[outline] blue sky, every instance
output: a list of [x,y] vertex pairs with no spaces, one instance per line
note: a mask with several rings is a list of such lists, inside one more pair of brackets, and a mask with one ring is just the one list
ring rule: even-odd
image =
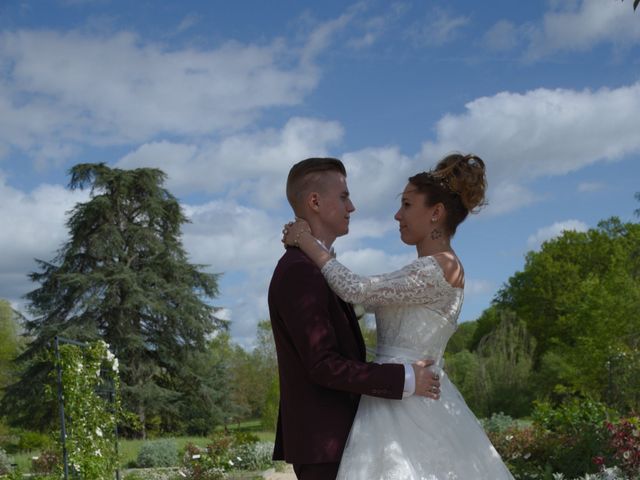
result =
[[193,262],[209,265],[208,271],[223,273],[216,305],[224,308],[234,339],[249,348],[254,340],[256,322],[267,317],[266,293],[271,272],[282,251],[279,232],[290,215],[284,196],[284,181],[291,164],[310,156],[335,156],[344,160],[355,207],[350,234],[336,242],[339,259],[359,273],[374,274],[401,267],[417,254],[401,243],[393,216],[408,176],[429,168],[450,151],[474,152],[487,162],[490,206],[461,225],[453,243],[466,268],[467,285],[461,321],[474,320],[489,304],[499,287],[516,271],[523,268],[525,254],[566,229],[584,230],[613,215],[633,222],[640,182],[638,115],[640,111],[640,12],[633,12],[632,0],[458,1],[203,1],[16,0],[0,2],[0,250],[0,296],[23,310],[23,295],[33,288],[26,275],[35,268],[34,258],[51,259],[66,237],[65,212],[88,194],[66,190],[68,168],[79,162],[103,162],[122,168],[156,166],[168,173],[167,187],[179,198],[192,223],[184,226],[183,242]]

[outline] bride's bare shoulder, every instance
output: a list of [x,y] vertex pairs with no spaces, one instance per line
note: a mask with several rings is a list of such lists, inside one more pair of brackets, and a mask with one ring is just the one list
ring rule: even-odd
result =
[[457,256],[452,252],[443,252],[433,255],[433,257],[440,266],[446,281],[452,286],[456,288],[464,288],[464,283],[465,283],[463,266]]

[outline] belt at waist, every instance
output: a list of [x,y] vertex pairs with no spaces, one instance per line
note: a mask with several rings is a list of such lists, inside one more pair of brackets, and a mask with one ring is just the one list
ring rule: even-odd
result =
[[375,351],[375,361],[378,363],[412,363],[419,360],[430,359],[437,361],[432,368],[435,367],[442,369],[444,365],[444,360],[441,356],[431,355],[427,352],[422,352],[405,348],[386,345],[378,345]]

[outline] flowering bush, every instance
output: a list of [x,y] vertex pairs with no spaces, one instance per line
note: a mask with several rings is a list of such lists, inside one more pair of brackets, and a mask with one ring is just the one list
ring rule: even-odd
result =
[[226,472],[233,470],[263,470],[272,465],[271,457],[273,448],[273,444],[269,442],[259,442],[256,436],[242,432],[234,433],[219,433],[212,438],[206,448],[202,449],[192,444],[187,445],[183,459],[187,478],[197,480],[217,480],[227,478]]
[[39,456],[32,458],[31,467],[32,471],[36,474],[49,475],[53,475],[59,470],[60,458],[57,452],[53,450],[46,450],[41,452]]
[[[117,417],[121,412],[120,388],[118,373],[118,360],[108,349],[108,345],[102,341],[98,341],[84,348],[73,345],[62,345],[59,349],[59,363],[62,373],[62,383],[64,395],[65,416],[69,419],[66,441],[67,446],[69,469],[83,478],[95,480],[111,480],[118,465],[118,460],[115,444],[115,433]],[[104,380],[101,375],[103,365],[107,369],[112,385],[113,397],[110,401],[99,396],[96,391],[103,386]],[[53,389],[49,389],[49,393],[53,395]]]
[[[606,428],[610,435],[609,440],[609,445],[612,451],[613,462],[630,478],[635,478],[640,477],[640,418],[636,416],[622,419],[617,423],[606,422]],[[593,460],[598,464],[604,464],[604,457],[600,456]]]
[[549,457],[562,441],[562,439],[555,437],[536,425],[524,427],[513,425],[502,431],[489,431],[488,436],[516,479],[523,480],[536,479],[548,477],[549,473],[553,471],[552,467],[549,463]]
[[11,470],[11,463],[10,459],[4,450],[0,448],[0,475],[3,475],[8,474]]

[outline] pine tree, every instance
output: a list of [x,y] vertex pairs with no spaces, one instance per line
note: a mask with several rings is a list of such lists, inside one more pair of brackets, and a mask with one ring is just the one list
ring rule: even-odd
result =
[[29,277],[40,286],[28,294],[32,319],[26,323],[27,333],[34,339],[19,360],[22,370],[20,380],[9,387],[1,408],[13,423],[42,429],[55,417],[55,405],[45,403],[44,387],[51,367],[43,353],[56,335],[84,341],[100,338],[106,341],[119,359],[125,405],[139,416],[143,426],[151,420],[177,414],[176,402],[185,401],[185,394],[175,389],[193,372],[186,371],[192,362],[185,362],[193,352],[204,350],[207,336],[223,326],[215,317],[215,308],[208,301],[217,295],[217,275],[204,273],[201,265],[190,264],[181,242],[181,225],[188,221],[175,197],[162,187],[166,176],[161,170],[148,168],[125,170],[109,167],[104,164],[79,164],[70,169],[69,189],[90,189],[90,200],[76,205],[70,212],[67,223],[69,238],[51,262],[36,260],[40,269]]

